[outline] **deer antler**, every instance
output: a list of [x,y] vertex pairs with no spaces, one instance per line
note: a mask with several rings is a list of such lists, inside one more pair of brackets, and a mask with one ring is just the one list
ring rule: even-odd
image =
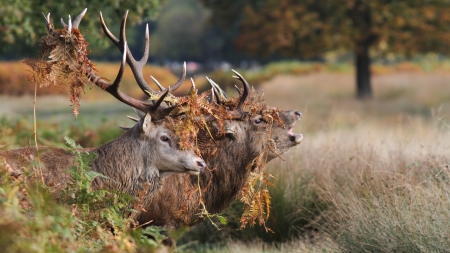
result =
[[[101,88],[109,93],[120,101],[130,106],[143,112],[150,112],[154,120],[162,119],[170,113],[175,107],[160,107],[161,104],[166,96],[173,90],[172,87],[178,88],[184,80],[178,82],[170,87],[166,90],[160,92],[156,92],[149,88],[142,76],[142,70],[148,58],[149,39],[148,32],[148,26],[147,24],[146,39],[146,46],[144,54],[140,61],[136,61],[131,54],[126,41],[125,34],[126,16],[127,18],[128,10],[121,24],[121,39],[119,40],[112,35],[107,28],[100,13],[100,17],[104,31],[108,36],[119,48],[123,55],[119,71],[115,80],[112,84],[108,82],[96,74],[90,65],[86,64],[82,66],[85,70],[84,72],[88,79]],[[131,67],[137,83],[143,92],[148,96],[147,92],[154,94],[159,99],[152,105],[146,103],[122,93],[119,88],[126,62],[128,62]],[[70,16],[67,26],[61,18],[61,20],[65,29],[66,29],[70,34],[73,28],[78,29],[79,25],[87,10],[85,8],[82,13],[76,17],[72,23]],[[48,31],[51,33],[55,31],[50,21],[50,13],[44,18],[46,19]],[[186,73],[184,72],[181,77],[184,78]]]
[[[160,92],[151,89],[144,79],[142,74],[143,68],[147,62],[149,54],[149,34],[148,23],[146,27],[145,40],[145,46],[144,53],[142,57],[139,61],[136,61],[128,47],[126,47],[127,61],[135,77],[135,79],[142,91],[145,93],[149,92],[154,94],[161,95],[165,90],[162,86],[161,87],[154,77],[151,78],[155,81],[161,90]],[[101,11],[100,14],[100,21],[103,29],[107,37],[122,51],[124,47],[126,40],[126,22],[128,14],[128,9],[123,18],[121,23],[120,34],[120,39],[116,39],[118,38],[110,32],[105,23]],[[174,84],[168,87],[173,91],[174,91],[180,87],[184,81],[186,76],[186,64],[184,64],[183,70],[181,75],[178,81]]]
[[[251,90],[250,91],[250,86],[243,76],[233,69],[232,71],[237,75],[232,77],[239,79],[243,84],[243,92],[242,92],[238,89],[240,97],[239,101],[235,109],[231,111],[229,111],[230,118],[228,119],[242,119],[245,113],[243,110],[243,108],[245,104],[248,100],[250,96]],[[215,96],[217,100],[217,104],[220,106],[225,106],[223,102],[220,100],[220,96],[219,92],[220,88],[215,82],[208,78],[207,79],[211,86],[211,98],[209,101],[210,103],[214,101],[214,96]],[[215,117],[212,115],[207,115],[203,118],[208,122],[215,120]],[[226,96],[225,99],[227,99]]]
[[232,69],[232,71],[237,75],[232,77],[238,79],[243,83],[244,89],[243,93],[235,110],[239,111],[243,111],[242,110],[245,103],[248,99],[250,95],[250,87],[248,83],[243,76],[236,71]]

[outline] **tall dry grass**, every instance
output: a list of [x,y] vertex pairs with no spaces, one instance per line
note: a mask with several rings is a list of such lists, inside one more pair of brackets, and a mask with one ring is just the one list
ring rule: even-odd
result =
[[319,228],[332,236],[342,252],[443,252],[450,249],[450,245],[447,238],[450,232],[448,218],[450,185],[448,185],[449,173],[448,167],[450,151],[450,135],[448,129],[437,129],[432,126],[426,128],[421,124],[417,126],[403,127],[399,129],[383,129],[366,126],[352,131],[323,134],[316,140],[316,144],[301,153],[306,164],[305,168],[312,169],[317,175],[313,183],[320,193],[321,199],[329,204],[329,208],[323,215]]
[[[283,109],[297,109],[303,113],[303,118],[295,132],[303,132],[305,136],[303,143],[269,164],[268,169],[277,179],[274,187],[270,190],[272,198],[272,215],[267,223],[269,227],[274,228],[275,234],[267,234],[260,227],[237,232],[233,219],[241,209],[232,205],[227,211],[231,228],[224,228],[217,232],[210,230],[203,224],[191,230],[186,236],[192,242],[196,237],[199,244],[191,246],[192,252],[251,252],[255,251],[278,252],[446,252],[450,247],[448,240],[450,229],[448,220],[450,203],[449,169],[450,157],[450,102],[450,75],[442,72],[436,73],[417,72],[384,74],[373,77],[374,99],[364,102],[353,98],[354,88],[353,76],[349,74],[321,72],[302,76],[281,75],[261,85],[268,103]],[[225,244],[219,235],[229,239]],[[292,244],[301,246],[289,248]]]

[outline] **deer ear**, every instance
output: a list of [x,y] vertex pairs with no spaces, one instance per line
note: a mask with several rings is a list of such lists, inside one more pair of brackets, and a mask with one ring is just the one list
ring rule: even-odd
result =
[[150,131],[152,127],[151,115],[147,112],[142,121],[142,126],[141,128],[143,133],[148,134]]

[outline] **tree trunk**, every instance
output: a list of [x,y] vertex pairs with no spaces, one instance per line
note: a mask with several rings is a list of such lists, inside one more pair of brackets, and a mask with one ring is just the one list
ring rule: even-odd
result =
[[357,95],[358,99],[366,99],[372,97],[371,80],[370,64],[371,65],[369,54],[370,41],[368,40],[364,40],[357,43],[356,48],[356,52],[355,56],[356,58],[355,63],[356,73]]

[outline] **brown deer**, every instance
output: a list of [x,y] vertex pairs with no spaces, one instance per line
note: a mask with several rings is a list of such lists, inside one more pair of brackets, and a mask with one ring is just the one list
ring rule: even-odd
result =
[[[164,92],[154,94],[160,98],[153,104],[148,104],[128,96],[119,90],[119,85],[124,71],[125,61],[129,62],[139,86],[149,93],[142,75],[142,70],[146,60],[134,61],[125,41],[122,46],[123,52],[123,59],[117,77],[112,84],[101,78],[87,64],[85,72],[91,81],[115,97],[120,101],[133,107],[145,113],[143,117],[130,129],[113,141],[96,148],[83,150],[97,155],[91,164],[91,169],[102,174],[108,178],[96,178],[92,184],[94,188],[99,188],[115,190],[119,190],[131,195],[136,195],[140,189],[144,188],[144,184],[150,184],[150,193],[160,186],[160,175],[172,173],[188,173],[197,176],[206,166],[203,160],[196,155],[192,149],[182,150],[179,145],[179,138],[168,127],[165,119],[172,110],[179,105],[164,108],[161,104],[172,88],[177,88],[185,79],[185,69],[180,80]],[[48,184],[63,186],[69,176],[63,170],[73,164],[74,155],[62,149],[56,148],[43,148],[41,152],[40,159],[45,168],[44,177]],[[34,147],[16,150],[0,151],[0,156],[4,161],[8,170],[14,173],[20,173],[22,167],[28,162],[35,161],[37,153]],[[69,18],[68,33],[77,28],[86,11],[85,9],[72,23]],[[50,22],[50,13],[46,18],[50,34],[56,32]]]
[[[200,174],[200,184],[203,189],[207,189],[203,196],[207,210],[211,213],[218,213],[224,210],[236,197],[242,189],[251,171],[247,167],[257,157],[264,153],[266,154],[263,159],[268,162],[294,146],[300,144],[303,138],[303,134],[294,134],[292,130],[301,117],[301,113],[297,111],[281,111],[267,107],[263,104],[256,106],[252,104],[250,112],[244,111],[244,106],[249,103],[251,92],[248,82],[238,73],[234,71],[238,78],[244,85],[243,91],[238,90],[241,96],[236,103],[228,103],[221,101],[221,97],[213,86],[211,93],[211,103],[217,97],[217,106],[226,108],[229,115],[224,128],[220,127],[215,117],[206,114],[205,118],[215,132],[213,147],[203,145],[199,140],[199,149],[207,164],[207,170]],[[184,226],[192,226],[203,220],[199,217],[200,203],[200,196],[186,192],[186,184],[197,185],[198,176],[172,175],[163,179],[161,190],[152,195],[147,196],[145,210],[137,218],[140,224],[146,224],[164,226],[168,228],[178,228]],[[115,43],[118,48],[122,48],[125,40],[125,26],[127,13],[121,23],[120,41],[107,29],[102,17],[100,17],[103,29],[108,38]],[[198,140],[210,139],[210,132],[200,131],[197,136]],[[165,89],[155,81],[161,90],[159,93],[174,91],[177,87],[171,87]],[[142,88],[155,92],[148,87]],[[235,107],[232,111],[227,110],[231,107]],[[148,48],[148,39],[145,47]]]
[[[242,107],[247,101],[250,95],[250,86],[242,76],[235,72],[244,85],[244,90],[237,107],[232,113],[234,119],[226,121],[224,134],[216,134],[214,152],[210,148],[200,147],[202,155],[206,162],[208,169],[199,175],[201,188],[207,190],[202,194],[207,211],[213,214],[222,212],[235,199],[242,189],[252,169],[247,167],[268,148],[267,154],[264,158],[266,163],[285,152],[290,148],[300,144],[303,138],[303,134],[294,134],[292,130],[301,117],[301,113],[297,111],[278,111],[272,108],[264,107],[252,112],[242,112]],[[200,194],[193,194],[186,190],[186,184],[197,185],[197,177],[181,175],[172,175],[163,179],[163,184],[160,191],[148,197],[145,209],[137,218],[138,222],[143,224],[153,220],[152,225],[163,226],[170,229],[186,226],[192,226],[203,220],[200,216]],[[274,121],[269,115],[274,113],[279,116],[279,122]],[[198,133],[202,135],[207,133]]]
[[[226,208],[239,193],[253,168],[248,168],[256,158],[263,154],[265,162],[270,161],[290,148],[301,143],[303,135],[291,133],[302,114],[297,111],[279,111],[273,108],[251,104],[249,113],[242,109],[249,103],[250,91],[249,83],[235,71],[238,78],[245,85],[240,98],[237,102],[233,103],[222,102],[217,99],[218,106],[225,109],[229,116],[223,128],[213,115],[205,115],[206,119],[214,133],[214,146],[202,146],[201,140],[199,143],[202,154],[208,165],[208,170],[200,174],[200,186],[207,191],[203,195],[207,211],[217,213]],[[163,180],[162,190],[153,195],[147,196],[147,212],[140,215],[138,219],[141,224],[153,220],[152,225],[161,225],[170,228],[175,228],[183,226],[191,226],[202,220],[198,213],[200,206],[200,196],[190,194],[185,191],[186,184],[196,184],[197,177],[170,175]],[[156,94],[165,94],[176,89],[180,85],[174,85],[157,93],[149,88],[142,77],[142,60],[136,63],[126,45],[125,32],[126,14],[121,25],[120,40],[110,33],[101,17],[102,26],[105,33],[123,52],[135,75],[136,80],[143,91],[149,91]],[[159,120],[171,110],[173,110],[169,103],[167,107],[161,105],[162,113],[154,113]],[[144,112],[148,106],[136,101],[137,106],[130,102],[124,102]],[[209,133],[202,131],[198,133],[198,140],[207,138]],[[142,59],[146,59],[148,52],[148,29],[146,35],[146,53]],[[90,77],[94,82],[100,79],[92,74]],[[102,84],[96,84],[101,87],[109,87]],[[235,109],[229,111],[230,107]]]

